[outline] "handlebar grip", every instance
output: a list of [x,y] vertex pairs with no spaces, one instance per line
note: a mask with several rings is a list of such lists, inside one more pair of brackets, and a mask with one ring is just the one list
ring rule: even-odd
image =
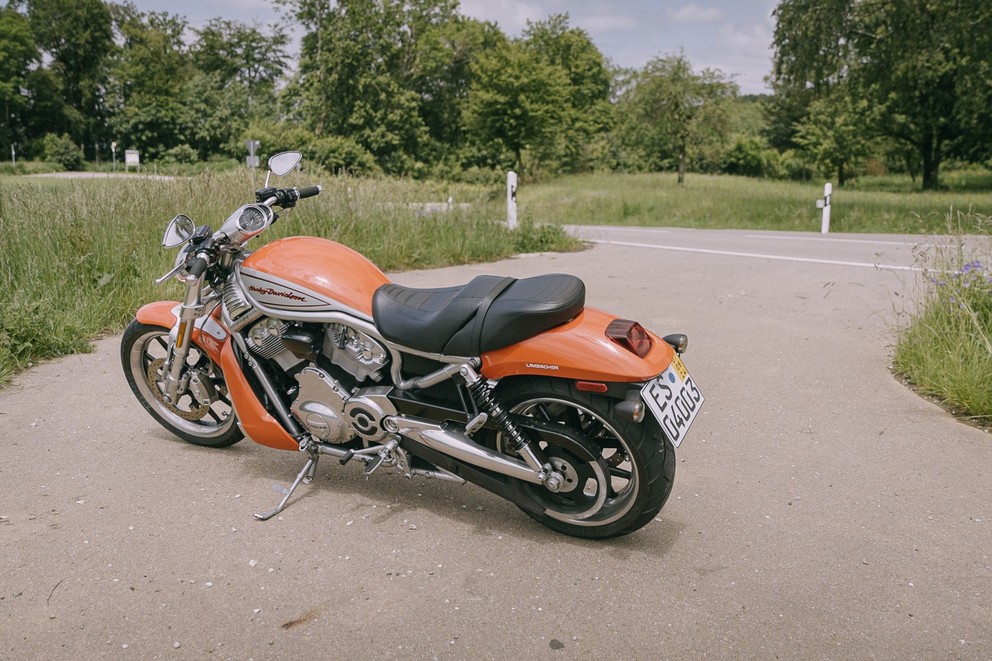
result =
[[318,185],[313,185],[298,190],[298,199],[302,199],[315,196],[319,194],[322,190],[322,186]]
[[193,261],[187,271],[191,276],[198,278],[205,272],[209,265],[208,260],[204,257],[197,256]]

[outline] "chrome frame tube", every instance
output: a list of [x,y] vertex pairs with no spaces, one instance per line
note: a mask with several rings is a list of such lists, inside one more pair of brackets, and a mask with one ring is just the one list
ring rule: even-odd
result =
[[284,427],[298,441],[303,437],[304,433],[294,419],[257,360],[248,350],[242,337],[239,333],[233,333],[232,336],[248,365],[260,382]]

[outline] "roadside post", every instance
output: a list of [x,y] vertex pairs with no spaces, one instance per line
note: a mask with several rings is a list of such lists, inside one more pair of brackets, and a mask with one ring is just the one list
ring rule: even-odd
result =
[[15,147],[12,141],[11,146],[11,158],[12,166],[16,166],[16,156]]
[[508,171],[507,176],[507,225],[510,230],[516,229],[517,225],[517,206],[516,202],[517,180],[517,174],[513,171]]
[[117,142],[112,140],[111,146],[113,165],[113,172],[116,172],[116,154]]
[[831,206],[832,184],[828,182],[824,184],[824,198],[816,200],[816,207],[821,210],[821,234],[825,234],[829,233],[829,229],[831,212]]
[[260,146],[260,141],[250,139],[245,141],[245,144],[249,154],[246,160],[247,167],[251,169],[257,169],[259,166],[259,158],[257,155],[257,151]]
[[125,171],[126,173],[131,166],[135,166],[140,174],[140,152],[137,150],[125,150],[124,154],[125,156]]

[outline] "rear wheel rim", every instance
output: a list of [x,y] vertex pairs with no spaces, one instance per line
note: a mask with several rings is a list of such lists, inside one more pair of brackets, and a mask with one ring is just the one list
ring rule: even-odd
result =
[[204,385],[200,388],[201,397],[206,394],[205,402],[195,398],[189,388],[180,392],[174,404],[167,403],[164,398],[163,382],[159,381],[161,367],[168,355],[169,333],[164,331],[152,331],[141,336],[133,343],[129,356],[130,368],[136,385],[147,405],[170,426],[185,433],[204,439],[217,438],[227,433],[235,423],[236,418],[221,371],[205,352],[192,344],[186,362],[187,366]]
[[[510,411],[515,414],[533,417],[541,421],[565,425],[578,431],[600,448],[600,457],[608,468],[610,485],[604,501],[598,512],[588,517],[580,518],[569,517],[567,504],[539,484],[525,486],[540,504],[548,509],[546,515],[572,525],[583,526],[603,526],[617,521],[629,513],[635,504],[640,488],[637,467],[634,462],[634,454],[612,423],[599,414],[578,403],[558,398],[542,397],[525,400],[514,405]],[[566,450],[541,442],[541,446],[553,464],[564,461],[572,462],[562,458]],[[569,471],[580,478],[588,473],[577,466],[569,466]],[[587,476],[584,483],[577,485],[575,489],[589,489],[590,483]],[[555,502],[561,502],[563,506],[558,512],[554,508]],[[498,445],[504,453],[502,434]]]

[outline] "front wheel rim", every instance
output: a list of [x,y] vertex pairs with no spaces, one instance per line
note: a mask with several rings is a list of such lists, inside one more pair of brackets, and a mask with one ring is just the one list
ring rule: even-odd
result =
[[174,404],[165,403],[162,383],[155,378],[169,352],[169,333],[164,331],[153,331],[139,337],[132,346],[129,356],[129,366],[134,382],[144,401],[156,414],[170,426],[181,432],[204,439],[212,439],[222,436],[230,430],[236,418],[221,371],[205,352],[192,344],[186,361],[188,370],[192,370],[203,385],[198,392],[203,401],[195,398],[189,389],[179,393]]

